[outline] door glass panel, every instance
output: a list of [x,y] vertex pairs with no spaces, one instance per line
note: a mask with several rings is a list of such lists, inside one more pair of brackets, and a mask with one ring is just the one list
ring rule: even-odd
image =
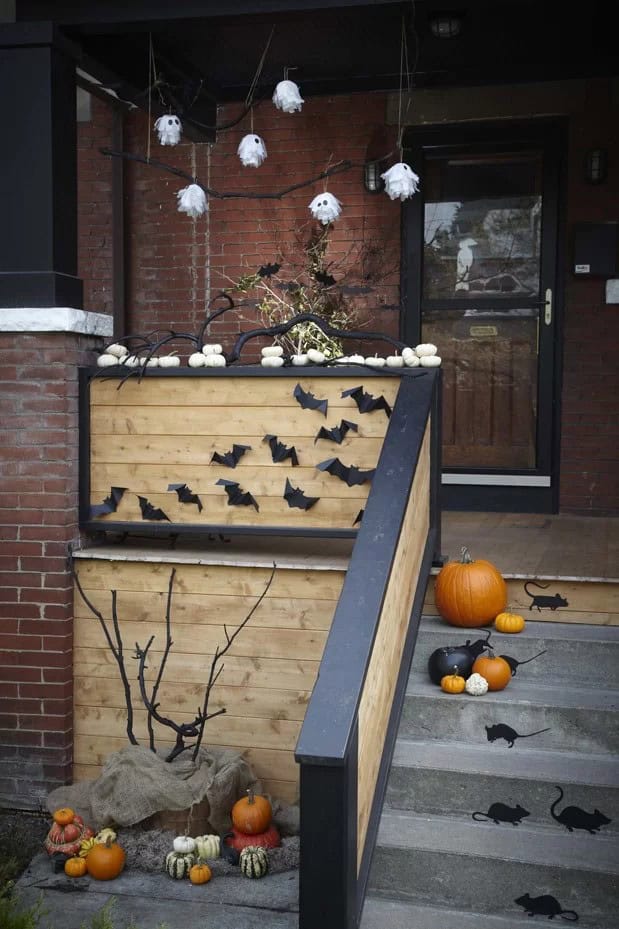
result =
[[445,468],[523,470],[536,467],[541,215],[541,158],[535,152],[463,158],[432,158],[425,165],[424,251],[422,305],[422,340],[436,343],[443,360],[443,461]]

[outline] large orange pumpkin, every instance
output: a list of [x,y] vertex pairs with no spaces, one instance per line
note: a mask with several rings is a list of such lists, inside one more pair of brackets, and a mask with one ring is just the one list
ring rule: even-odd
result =
[[507,602],[507,589],[504,579],[494,565],[484,560],[473,560],[466,548],[462,548],[460,561],[447,562],[436,577],[435,588],[435,602],[441,616],[451,625],[463,627],[476,627],[490,624],[499,613],[505,610]]
[[488,683],[488,689],[491,691],[496,691],[504,689],[510,681],[512,677],[511,667],[505,659],[499,657],[483,655],[478,657],[473,665],[473,672],[481,675]]
[[271,823],[272,813],[271,804],[266,797],[254,793],[253,789],[249,788],[246,797],[239,799],[232,807],[231,816],[234,827],[240,832],[251,835],[264,832]]
[[116,878],[123,870],[125,863],[125,854],[124,849],[110,838],[104,843],[97,843],[95,847],[90,851],[86,859],[87,870],[90,876],[97,880],[110,880]]

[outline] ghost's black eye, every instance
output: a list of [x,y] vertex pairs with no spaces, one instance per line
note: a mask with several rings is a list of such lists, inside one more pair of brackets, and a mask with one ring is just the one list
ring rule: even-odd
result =
[[404,163],[403,168],[406,172],[407,171],[409,170],[408,166],[405,164]]
[[168,125],[170,125],[170,126],[174,124],[174,120],[173,119],[169,119],[168,121]]
[[259,137],[255,137],[254,142],[255,140],[255,144],[260,144],[260,140]]

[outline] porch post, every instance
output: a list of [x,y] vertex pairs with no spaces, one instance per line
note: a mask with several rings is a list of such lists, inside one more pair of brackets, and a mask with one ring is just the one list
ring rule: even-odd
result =
[[0,24],[0,84],[3,88],[3,143],[0,147],[0,200],[2,212],[0,227],[0,308],[34,308],[51,307],[82,308],[82,282],[77,276],[77,180],[75,64],[72,44],[49,22]]

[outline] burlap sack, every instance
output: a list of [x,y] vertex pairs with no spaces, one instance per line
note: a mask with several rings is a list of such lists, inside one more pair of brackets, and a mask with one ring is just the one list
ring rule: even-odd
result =
[[99,778],[54,790],[48,796],[47,805],[50,812],[62,806],[69,806],[81,815],[88,824],[97,830],[108,824],[123,826],[136,825],[161,810],[186,810],[206,798],[210,805],[209,821],[217,831],[224,832],[230,827],[230,810],[235,801],[251,786],[259,793],[262,788],[247,762],[235,751],[223,749],[201,749],[194,764],[190,751],[166,763],[161,756],[142,746],[128,746],[108,757]]

